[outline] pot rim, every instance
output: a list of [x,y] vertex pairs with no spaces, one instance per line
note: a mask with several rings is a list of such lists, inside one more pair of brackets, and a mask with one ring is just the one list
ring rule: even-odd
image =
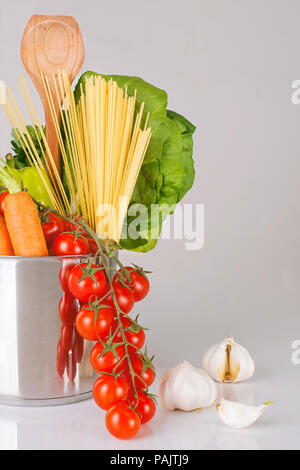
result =
[[[12,261],[17,260],[22,261],[22,260],[31,262],[38,261],[44,261],[49,262],[54,260],[55,261],[61,261],[67,259],[80,259],[78,260],[85,259],[89,259],[92,255],[86,254],[88,255],[75,255],[55,256],[34,257],[14,256],[4,256],[0,255],[0,262],[1,260],[8,261]],[[98,258],[100,257],[99,255]]]

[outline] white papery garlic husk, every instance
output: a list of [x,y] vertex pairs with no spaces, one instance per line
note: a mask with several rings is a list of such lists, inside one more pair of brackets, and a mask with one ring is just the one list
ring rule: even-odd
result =
[[158,384],[158,396],[161,404],[166,408],[170,410],[177,410],[190,411],[210,406],[216,401],[217,395],[217,389],[216,385],[206,372],[201,369],[195,368],[192,364],[185,360],[184,362],[166,371],[160,378]]
[[216,405],[217,410],[220,418],[226,426],[236,429],[242,429],[248,427],[254,423],[262,414],[265,409],[270,406],[274,404],[273,402],[268,402],[258,407],[251,406],[239,403],[226,400],[222,398],[221,403]]
[[234,341],[234,340],[229,334],[224,341],[211,347],[205,354],[203,360],[203,368],[215,381],[223,383],[235,383],[244,381],[250,379],[253,375],[255,371],[255,363],[247,350],[242,346]]

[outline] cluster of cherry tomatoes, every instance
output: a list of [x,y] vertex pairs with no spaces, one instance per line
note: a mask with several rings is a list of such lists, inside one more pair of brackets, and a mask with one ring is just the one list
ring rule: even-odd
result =
[[148,391],[155,378],[155,370],[150,358],[141,352],[145,342],[145,336],[144,329],[133,319],[128,316],[135,302],[143,299],[149,291],[149,280],[139,270],[131,267],[124,268],[129,274],[129,281],[124,277],[123,270],[119,270],[115,275],[112,284],[115,295],[122,314],[118,318],[112,294],[103,268],[90,264],[84,264],[74,267],[69,276],[68,285],[71,293],[80,301],[82,306],[76,317],[76,329],[85,340],[96,341],[91,353],[91,363],[93,368],[100,376],[95,383],[93,389],[93,394],[95,401],[99,407],[107,411],[106,420],[106,425],[109,431],[116,437],[126,439],[133,437],[138,431],[141,425],[151,420],[155,413],[156,407],[155,402]]
[[49,254],[57,256],[82,255],[95,254],[98,249],[97,244],[94,239],[78,227],[78,224],[81,225],[82,217],[75,217],[74,219],[75,225],[63,219],[56,214],[50,211],[46,211],[40,214],[42,227],[49,252]]
[[[155,414],[156,406],[152,395],[147,392],[155,379],[155,370],[151,359],[147,357],[147,349],[142,353],[145,342],[145,329],[138,324],[138,317],[134,319],[128,316],[135,303],[145,298],[149,291],[149,281],[141,268],[128,266],[116,272],[111,283],[108,281],[110,276],[102,265],[95,264],[95,259],[91,256],[86,263],[77,264],[73,259],[64,259],[60,275],[60,281],[64,294],[60,302],[59,311],[62,324],[61,338],[58,345],[57,364],[58,373],[62,378],[66,370],[70,380],[74,380],[76,373],[76,364],[82,361],[83,353],[83,339],[95,342],[90,358],[93,369],[100,375],[93,387],[93,397],[98,406],[106,411],[106,425],[111,434],[120,439],[131,439],[139,430],[141,425],[151,420]],[[76,218],[76,227],[70,222],[66,222],[51,211],[41,215],[41,221],[48,248],[55,256],[85,255],[97,253],[98,247],[96,241],[79,228],[80,218]],[[80,304],[80,309],[76,308]]]

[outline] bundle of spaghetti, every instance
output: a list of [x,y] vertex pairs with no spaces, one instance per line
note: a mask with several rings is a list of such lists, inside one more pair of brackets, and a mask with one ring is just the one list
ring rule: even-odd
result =
[[[118,87],[117,83],[112,80],[107,81],[100,76],[93,76],[86,79],[85,90],[81,87],[80,101],[76,104],[66,72],[60,72],[54,79],[56,96],[52,96],[48,78],[43,76],[45,89],[56,131],[70,189],[77,213],[81,214],[91,226],[96,229],[99,237],[112,239],[118,242],[120,239],[123,223],[148,146],[151,136],[151,130],[148,126],[149,115],[146,118],[144,128],[141,129],[144,104],[135,116],[136,96],[128,96],[127,90]],[[62,102],[61,125],[56,115],[54,106],[55,100]]]
[[[51,78],[54,83],[55,94],[51,90],[48,77],[42,76],[47,99],[59,144],[69,190],[71,195],[71,201],[69,201],[61,176],[58,171],[27,86],[23,77],[19,84],[40,149],[36,148],[11,92],[7,87],[8,98],[4,104],[4,108],[30,164],[37,169],[55,208],[62,213],[71,213],[72,209],[85,218],[86,222],[95,230],[100,238],[106,238],[119,242],[125,217],[151,137],[151,128],[148,127],[149,115],[145,116],[145,127],[141,128],[144,106],[136,113],[136,93],[132,96],[128,96],[127,89],[122,89],[112,80],[107,81],[101,76],[87,78],[84,91],[81,85],[80,101],[76,104],[67,74],[63,70]],[[42,170],[46,171],[50,177],[52,188],[47,184]],[[62,104],[60,117],[58,117],[55,108],[57,102]]]

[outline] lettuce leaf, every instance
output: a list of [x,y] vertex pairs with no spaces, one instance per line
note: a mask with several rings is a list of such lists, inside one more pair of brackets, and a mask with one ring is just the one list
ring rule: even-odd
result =
[[181,134],[182,140],[182,160],[184,168],[184,175],[183,184],[179,196],[179,201],[183,198],[188,191],[192,188],[194,182],[195,176],[195,171],[193,157],[193,135],[196,129],[196,127],[192,124],[185,118],[177,113],[168,110],[167,113],[168,117],[174,121],[178,128]]
[[[162,227],[163,222],[168,215],[172,214],[175,209],[176,204],[181,201],[184,196],[189,190],[193,186],[195,175],[193,156],[193,133],[197,130],[195,126],[182,116],[172,111],[167,110],[167,122],[169,131],[169,135],[163,146],[163,150],[160,161],[160,173],[157,179],[157,197],[155,203],[159,206],[156,211],[151,213],[149,208],[148,215],[149,222],[147,231],[140,231],[141,237],[148,239],[147,243],[135,248],[134,251],[143,252],[147,252],[151,250],[156,246]],[[142,181],[140,181],[141,185],[140,189],[142,193]],[[139,179],[136,186],[139,186]],[[158,211],[160,216],[158,217]]]
[[[134,191],[128,211],[127,221],[124,222],[121,246],[129,250],[147,252],[154,248],[158,240],[165,217],[173,212],[176,205],[193,185],[195,173],[193,159],[193,140],[192,136],[196,128],[182,116],[172,111],[167,111],[167,93],[137,77],[114,75],[102,75],[107,80],[112,79],[122,88],[127,87],[128,94],[133,95],[137,90],[136,113],[140,108],[141,103],[145,101],[144,118],[150,112],[149,126],[152,130],[152,137]],[[87,77],[101,75],[95,72],[88,71],[81,76],[74,92],[76,102],[80,100],[81,88],[85,91],[85,81]],[[139,239],[133,239],[127,230],[130,224],[140,221],[137,227],[139,234]],[[140,204],[145,205],[142,216],[129,216],[130,212]],[[150,211],[153,204],[158,206],[155,211]]]

